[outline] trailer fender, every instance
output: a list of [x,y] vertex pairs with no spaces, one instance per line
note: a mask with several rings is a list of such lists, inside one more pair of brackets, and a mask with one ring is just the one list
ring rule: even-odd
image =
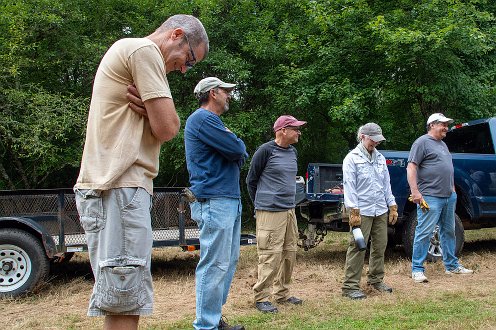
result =
[[0,217],[0,228],[15,228],[24,230],[34,235],[40,239],[44,248],[46,256],[51,260],[55,255],[57,250],[55,242],[51,236],[46,230],[46,229],[32,219],[24,217]]

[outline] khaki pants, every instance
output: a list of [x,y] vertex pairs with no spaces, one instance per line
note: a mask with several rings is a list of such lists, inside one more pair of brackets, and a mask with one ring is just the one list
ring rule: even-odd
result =
[[273,298],[277,301],[286,300],[289,296],[289,286],[296,257],[298,234],[297,223],[294,209],[290,209],[282,212],[275,212],[256,210],[256,228],[258,260],[258,282],[253,286],[255,302],[267,301],[272,294]]
[[[361,216],[362,221],[361,228],[365,241],[368,242],[369,237],[371,238],[369,267],[367,283],[372,284],[382,282],[384,277],[384,254],[387,244],[387,226],[388,216],[387,212],[379,216],[373,217],[365,216]],[[362,273],[366,251],[360,251],[356,248],[352,233],[350,232],[351,238],[346,257],[344,282],[342,288],[343,292],[346,292],[360,289],[360,281]]]

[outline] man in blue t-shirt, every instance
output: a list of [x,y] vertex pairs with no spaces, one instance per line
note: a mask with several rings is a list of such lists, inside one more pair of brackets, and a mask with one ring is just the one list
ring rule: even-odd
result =
[[[420,137],[413,143],[409,154],[407,170],[407,177],[411,192],[413,202],[417,204],[417,215],[418,223],[415,230],[412,258],[412,279],[417,283],[428,282],[427,278],[424,273],[425,268],[423,264],[427,257],[431,237],[436,225],[439,225],[439,234],[446,274],[470,274],[474,272],[462,266],[455,254],[456,239],[455,234],[455,210],[457,198],[454,182],[454,172],[451,155],[446,144],[441,140],[447,135],[448,125],[454,121],[440,113],[434,113],[427,119],[427,134]],[[421,204],[423,200],[429,205],[429,210],[426,212],[421,209]]]
[[241,168],[248,156],[244,142],[225,126],[219,117],[229,109],[229,103],[234,84],[226,83],[215,77],[209,77],[200,81],[194,89],[194,94],[198,99],[201,107],[187,118],[184,135],[187,167],[189,173],[190,189],[197,199],[190,204],[192,217],[197,223],[200,230],[200,260],[196,269],[196,318],[193,324],[195,329],[234,329],[241,330],[245,328],[239,325],[231,327],[221,318],[222,307],[226,302],[230,286],[235,272],[240,250],[241,214],[242,210],[239,181]]
[[270,295],[279,303],[302,304],[302,300],[289,294],[289,286],[296,257],[298,231],[295,213],[296,179],[297,171],[297,153],[292,144],[297,143],[301,134],[300,129],[307,122],[298,120],[292,116],[284,115],[278,118],[273,127],[276,138],[260,146],[254,154],[246,181],[250,197],[255,207],[258,262],[258,279],[253,288],[256,308],[262,312],[278,313],[278,309],[269,300]]

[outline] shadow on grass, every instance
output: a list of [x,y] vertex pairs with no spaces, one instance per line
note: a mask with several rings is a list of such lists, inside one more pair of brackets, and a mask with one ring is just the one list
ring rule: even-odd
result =
[[463,249],[462,254],[467,253],[491,252],[496,252],[496,239],[490,239],[486,240],[478,240],[469,242],[465,242]]
[[[151,269],[153,277],[167,277],[189,275],[194,274],[199,257],[196,255],[184,253],[185,254],[178,254],[166,260],[159,255],[158,257],[152,257],[152,262]],[[91,267],[89,260],[78,260],[78,258],[74,258],[71,261],[57,264],[52,264],[48,282],[55,285],[67,283],[77,278],[82,278],[84,281],[93,282],[94,280]]]
[[[347,247],[343,247],[339,250],[332,250],[330,251],[325,248],[321,248],[319,247],[305,252],[302,249],[299,255],[309,261],[316,263],[339,263],[344,264],[346,257],[346,251]],[[487,252],[496,252],[496,239],[484,239],[486,240],[481,240],[466,242],[462,251],[462,255],[465,254]],[[385,254],[385,262],[396,261],[402,259],[406,259],[411,260],[404,250],[402,245],[398,245],[396,246],[387,248]],[[368,260],[370,253],[369,248],[366,253],[366,261]]]

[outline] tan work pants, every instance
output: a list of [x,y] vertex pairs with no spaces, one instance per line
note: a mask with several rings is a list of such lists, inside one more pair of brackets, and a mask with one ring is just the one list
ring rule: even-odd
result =
[[289,286],[296,257],[298,234],[297,222],[294,209],[279,212],[275,212],[256,210],[256,228],[258,260],[258,282],[253,286],[255,302],[267,301],[271,294],[271,288],[273,298],[277,301],[281,301],[289,298]]

